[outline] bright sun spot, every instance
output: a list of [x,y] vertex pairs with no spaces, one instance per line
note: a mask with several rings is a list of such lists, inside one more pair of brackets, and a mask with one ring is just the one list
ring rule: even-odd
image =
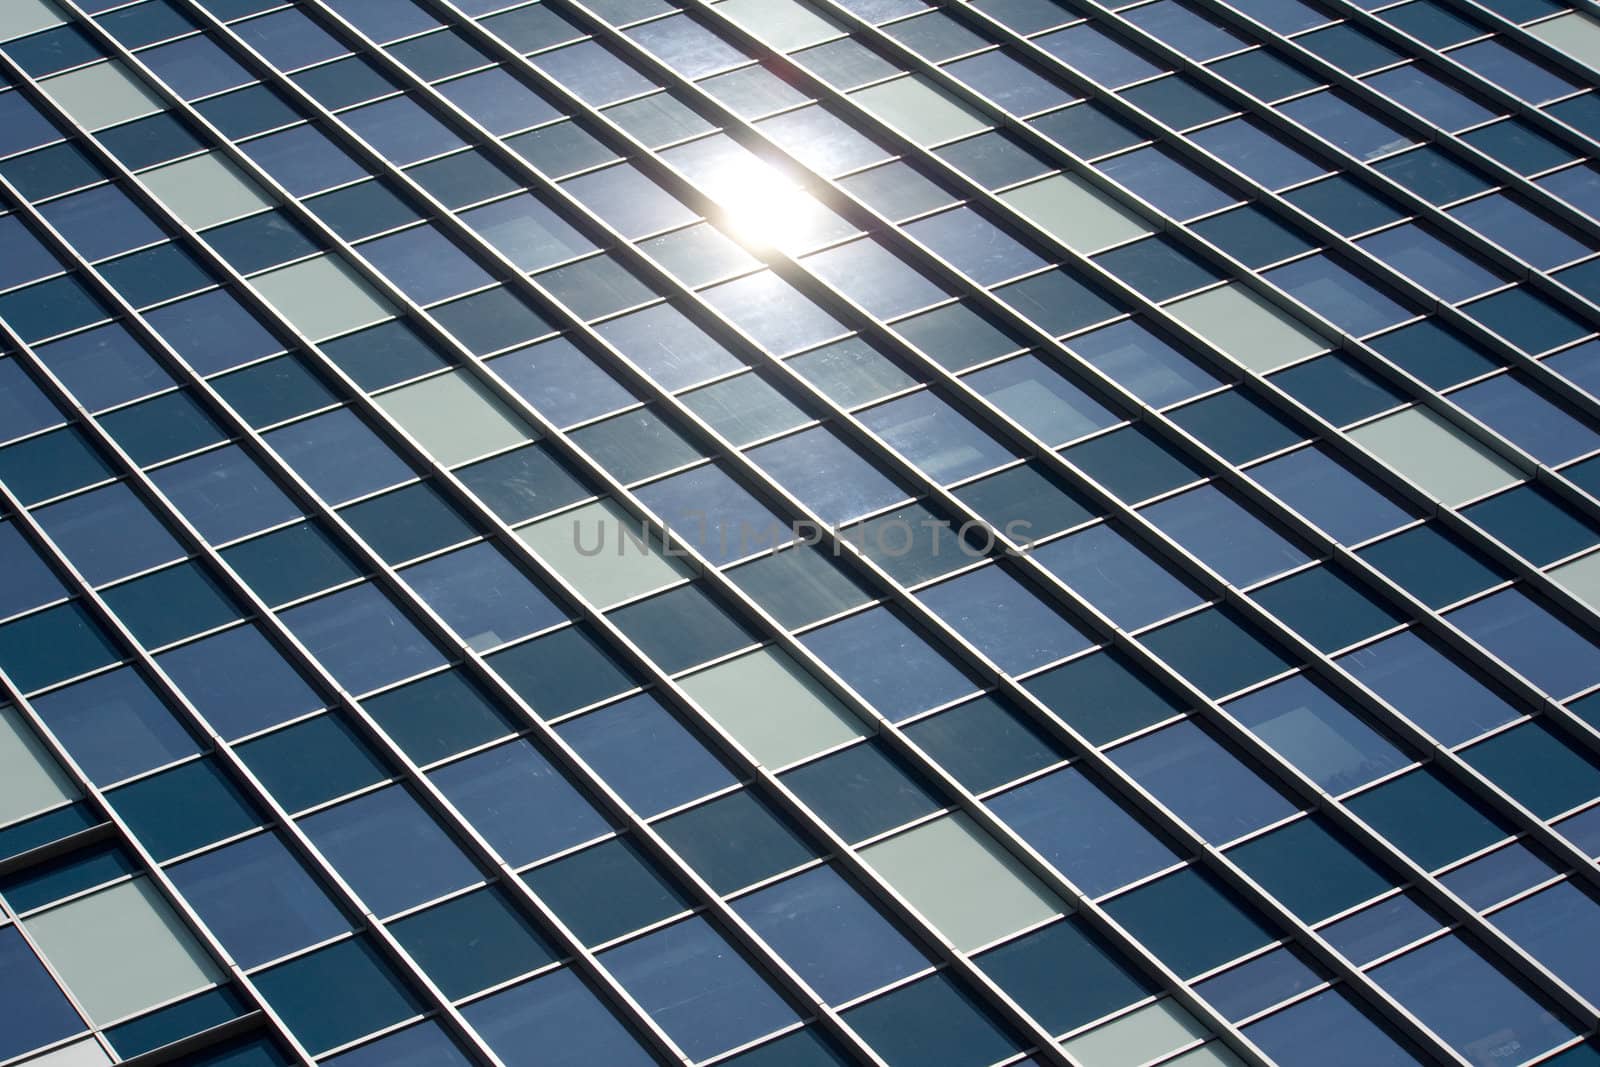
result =
[[787,252],[800,251],[834,217],[795,182],[754,156],[746,154],[729,161],[703,185],[723,209],[723,225],[729,234],[751,248],[772,247]]

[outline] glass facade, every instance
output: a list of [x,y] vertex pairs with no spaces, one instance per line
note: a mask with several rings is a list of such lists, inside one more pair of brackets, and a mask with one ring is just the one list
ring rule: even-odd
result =
[[1564,0],[541,0],[0,0],[0,1067],[116,1064],[578,1067],[638,1064],[1141,1067],[1600,1064],[1600,14]]

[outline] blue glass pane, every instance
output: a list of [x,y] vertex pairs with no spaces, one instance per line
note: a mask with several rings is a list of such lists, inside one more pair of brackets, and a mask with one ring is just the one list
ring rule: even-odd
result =
[[1505,579],[1509,575],[1455,535],[1446,532],[1433,522],[1411,529],[1362,550],[1360,555],[1393,580],[1431,607],[1444,607]]
[[563,724],[558,731],[587,763],[616,788],[625,802],[648,817],[685,803],[735,782],[735,778],[688,727],[651,694],[641,694]]
[[1412,312],[1361,275],[1328,257],[1316,255],[1270,271],[1264,276],[1344,331],[1359,336],[1393,325],[1411,316]]
[[1248,474],[1260,485],[1338,540],[1347,545],[1363,541],[1404,524],[1411,518],[1409,511],[1328,453],[1321,446],[1312,446],[1269,461],[1251,469]]
[[1161,148],[1141,148],[1097,165],[1103,172],[1158,208],[1180,218],[1188,218],[1227,206],[1237,200],[1227,189],[1203,176]]
[[13,615],[67,595],[65,588],[13,522],[0,522],[0,571],[7,575],[7,582],[0,590],[0,617]]
[[1440,882],[1475,909],[1485,910],[1537,884],[1554,878],[1557,873],[1554,867],[1531,848],[1519,841],[1512,841],[1449,871],[1440,876]]
[[283,612],[282,619],[343,686],[353,692],[365,692],[443,664],[445,660],[431,642],[415,627],[387,595],[372,584],[363,584]]
[[359,251],[407,296],[421,304],[429,304],[479,288],[494,280],[454,243],[428,223],[387,237],[379,238],[361,245]]
[[684,912],[690,906],[687,897],[644,854],[629,835],[621,835],[538,867],[524,875],[524,880],[584,944],[596,945]]
[[904,499],[910,495],[826,427],[818,427],[752,450],[750,455],[765,471],[819,515],[824,522],[837,525]]
[[466,894],[393,923],[390,930],[431,979],[451,998],[459,998],[554,962],[556,956],[507,891],[492,887]]
[[693,918],[603,953],[601,960],[655,1020],[690,1055],[699,1060],[751,1040],[796,1020],[795,1013],[705,919]]
[[1296,675],[1229,703],[1225,709],[1270,747],[1319,786],[1337,795],[1406,765],[1406,757],[1374,729],[1304,675]]
[[859,841],[933,812],[944,805],[942,794],[917,771],[879,741],[871,739],[784,774],[782,779],[819,818],[847,841]]
[[1211,969],[1265,944],[1272,937],[1260,918],[1248,906],[1209,875],[1191,866],[1141,887],[1108,903],[1107,911],[1178,974],[1189,976]]
[[1256,882],[1308,923],[1315,923],[1387,891],[1395,882],[1362,847],[1354,843],[1316,815],[1296,821],[1230,850],[1229,856]]
[[7,901],[16,912],[23,913],[138,872],[137,861],[118,843],[102,843],[18,872],[6,879],[0,889]]
[[1155,992],[1155,987],[1130,966],[1121,953],[1078,917],[1070,917],[977,957],[978,964],[1029,1012],[1055,1034],[1074,1029]]
[[249,625],[234,628],[160,655],[158,662],[194,706],[226,738],[238,737],[283,722],[322,706],[321,699],[256,627]]
[[1600,934],[1600,907],[1590,895],[1568,880],[1495,913],[1490,921],[1586,998],[1594,998],[1600,991],[1600,959],[1586,949]]
[[102,628],[78,601],[73,601],[0,626],[0,666],[24,692],[38,689],[112,663],[119,658],[115,647]]
[[461,213],[462,220],[520,268],[530,271],[552,266],[592,250],[595,246],[551,209],[530,195],[524,193]]
[[599,332],[669,389],[677,390],[742,367],[744,363],[673,304],[663,304],[611,320],[599,327]]
[[1551,819],[1600,796],[1600,767],[1578,746],[1566,740],[1546,722],[1535,719],[1464,750],[1463,755],[1468,763],[1541,818]]
[[1600,435],[1533,389],[1517,376],[1505,374],[1451,394],[1452,400],[1543,462],[1557,464],[1600,447]]
[[1119,625],[1127,629],[1136,629],[1201,603],[1202,599],[1189,585],[1109,524],[1102,524],[1036,549],[1036,559]]
[[1452,612],[1448,619],[1546,692],[1561,698],[1600,681],[1600,647],[1518,588],[1514,587]]
[[238,447],[231,445],[152,471],[152,480],[209,542],[225,542],[299,516],[299,510],[253,459]]
[[963,670],[942,655],[905,621],[885,608],[876,608],[808,633],[802,641],[868,701],[891,719],[898,719],[971,693],[976,687]]
[[427,1021],[325,1061],[328,1067],[468,1067],[472,1063],[436,1021]]
[[486,650],[566,620],[565,614],[520,570],[492,545],[481,543],[405,569],[401,575],[433,610],[476,650]]
[[111,323],[38,348],[37,353],[46,365],[87,408],[96,410],[143,396],[173,384],[173,379],[122,324]]
[[1067,755],[1063,745],[1008,704],[993,697],[985,696],[909,725],[906,734],[967,788],[980,793],[1063,759]]
[[164,861],[250,829],[262,820],[259,812],[214,758],[192,761],[109,792],[107,798],[138,839],[156,859]]
[[927,960],[875,907],[830,867],[819,867],[739,899],[734,908],[827,1002],[839,1004],[927,967]]
[[1015,457],[1012,451],[932,391],[922,391],[861,413],[858,417],[893,449],[938,482],[945,483],[972,476],[1006,463]]
[[1148,507],[1144,512],[1151,522],[1231,583],[1243,587],[1308,561],[1309,557],[1287,537],[1212,483]]
[[952,977],[939,972],[851,1010],[844,1017],[891,1067],[916,1067],[937,1062],[942,1067],[980,1067],[1011,1056],[1019,1047],[1019,1041]]
[[1230,840],[1291,814],[1297,809],[1274,786],[1190,718],[1111,750],[1112,760],[1206,839],[1215,843]]
[[392,163],[403,165],[421,160],[462,146],[462,141],[442,123],[409,97],[399,97],[369,105],[344,113],[342,119],[359,135]]
[[110,478],[112,470],[78,429],[70,426],[17,442],[0,450],[0,477],[25,506]]
[[426,764],[511,733],[512,729],[507,715],[457,669],[439,673],[365,701],[365,707],[382,729],[417,763]]
[[799,837],[795,830],[749,790],[742,789],[656,824],[666,841],[696,869],[718,892],[726,893],[809,861],[817,853]]
[[1571,1029],[1458,936],[1451,934],[1373,970],[1372,975],[1378,984],[1408,1006],[1431,1029],[1465,1057],[1472,1058],[1493,1047],[1504,1047],[1508,1041],[1515,1042],[1520,1055],[1534,1056],[1573,1036]]
[[1092,646],[1091,638],[1001,566],[988,566],[918,593],[918,598],[1005,670],[1016,675]]
[[1292,1061],[1305,1067],[1343,1067],[1348,1064],[1359,1063],[1373,1067],[1410,1067],[1424,1062],[1383,1029],[1369,1015],[1338,990],[1327,990],[1244,1028],[1245,1033],[1270,1056],[1282,1061]]
[[375,913],[384,915],[415,905],[480,879],[476,867],[436,821],[403,786],[391,786],[303,819],[301,824],[308,836]]
[[1049,445],[1060,445],[1115,424],[1116,416],[1093,395],[1057,370],[1031,354],[971,373],[965,380],[1004,412]]
[[146,312],[144,317],[192,367],[201,373],[208,374],[236,367],[284,348],[257,319],[224,290],[215,290]]
[[364,937],[345,940],[254,977],[258,988],[301,1043],[316,1052],[334,1047],[419,1013],[421,1003]]
[[652,483],[637,491],[641,501],[663,519],[673,534],[705,555],[718,566],[793,539],[792,531],[772,512],[727,473],[720,465],[708,465]]
[[431,777],[450,800],[508,861],[518,866],[606,833],[611,827],[577,789],[526,740],[519,740],[487,751],[433,772]]
[[563,969],[467,1005],[462,1012],[508,1067],[591,1067],[597,1063],[621,1067],[653,1067],[657,1062],[571,969]]
[[1468,299],[1497,287],[1505,278],[1476,257],[1415,224],[1405,224],[1361,240],[1359,244],[1378,258],[1434,294],[1452,302]]
[[229,1022],[247,1014],[254,1006],[232,985],[224,985],[188,998],[107,1030],[106,1037],[123,1058],[131,1058]]
[[390,776],[385,763],[364,743],[341,715],[335,713],[315,716],[239,746],[237,752],[270,793],[287,810],[293,813],[353,792]]
[[139,674],[131,668],[122,668],[34,699],[34,707],[80,767],[96,784],[105,785],[199,751],[193,739]]
[[1300,98],[1279,107],[1283,113],[1300,122],[1338,147],[1365,161],[1413,143],[1406,134],[1378,118],[1338,91],[1325,91]]
[[1231,1021],[1241,1020],[1325,981],[1325,972],[1308,961],[1309,957],[1297,949],[1280,947],[1198,983],[1195,990]]
[[0,928],[0,1054],[9,1059],[49,1043],[82,1031],[84,1027],[67,1000],[15,927]]
[[1207,609],[1140,637],[1149,649],[1209,695],[1216,697],[1228,694],[1294,666],[1294,662],[1230,607]]
[[1102,744],[1183,712],[1185,704],[1152,680],[1122,652],[1107,650],[1099,654],[1082,657],[1060,667],[1028,679],[1026,687],[1060,717],[1079,731],[1093,744]]
[[1354,812],[1419,864],[1431,870],[1503,839],[1510,833],[1498,816],[1425,767],[1392,779],[1347,801]]
[[153,220],[118,186],[97,186],[40,206],[40,213],[87,259],[97,259],[161,240],[165,235]]
[[1356,963],[1364,964],[1440,929],[1445,922],[1420,902],[1421,898],[1412,890],[1387,898],[1323,928],[1323,932],[1332,945]]
[[302,125],[246,142],[243,147],[249,157],[294,196],[306,196],[368,176],[368,172],[326,135],[314,126]]
[[1179,861],[1179,857],[1136,817],[1078,768],[1071,766],[989,800],[990,808],[1043,856],[1084,891],[1095,897]]
[[410,468],[350,409],[340,409],[272,432],[266,436],[269,443],[319,495],[334,503],[371,493],[409,479],[412,475]]
[[235,959],[244,967],[252,967],[348,930],[350,926],[337,907],[277,834],[269,832],[253,836],[170,868],[175,885]]

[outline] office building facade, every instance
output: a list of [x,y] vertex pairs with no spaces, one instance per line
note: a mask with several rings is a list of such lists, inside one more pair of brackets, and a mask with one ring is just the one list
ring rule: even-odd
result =
[[1600,1064],[1600,169],[1600,13],[1566,0],[136,0],[0,0],[0,1065],[791,1065],[1180,1067]]

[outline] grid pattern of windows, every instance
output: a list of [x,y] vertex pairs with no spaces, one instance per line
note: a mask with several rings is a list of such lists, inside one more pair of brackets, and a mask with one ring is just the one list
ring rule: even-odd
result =
[[1600,1059],[1600,15],[1562,0],[143,0],[0,0],[0,1064],[377,1065],[877,1064],[885,1067],[1596,1064]]

